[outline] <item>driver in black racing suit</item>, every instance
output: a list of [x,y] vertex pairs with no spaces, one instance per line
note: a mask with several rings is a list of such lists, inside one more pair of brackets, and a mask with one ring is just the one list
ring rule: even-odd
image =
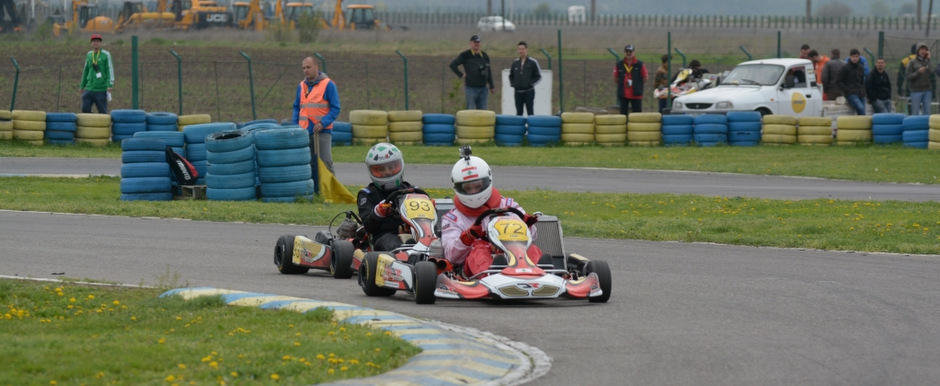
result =
[[393,215],[392,204],[385,199],[392,193],[400,189],[413,188],[411,184],[403,180],[404,159],[402,153],[395,145],[388,143],[378,143],[368,150],[365,160],[372,182],[359,191],[357,199],[359,215],[367,232],[371,236],[373,247],[378,251],[390,251],[400,246],[402,242],[399,236],[400,229],[404,224],[399,217]]

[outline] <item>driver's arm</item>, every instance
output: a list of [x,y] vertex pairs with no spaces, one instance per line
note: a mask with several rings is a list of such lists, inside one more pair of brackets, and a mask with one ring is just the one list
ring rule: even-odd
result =
[[377,197],[367,188],[364,188],[359,191],[357,198],[358,213],[367,232],[374,235],[380,230],[383,218],[382,218],[374,214],[374,208],[381,200]]
[[471,247],[463,243],[460,238],[461,233],[472,225],[473,220],[456,214],[456,209],[453,209],[442,216],[442,231],[441,240],[444,251],[445,258],[455,265],[463,263],[470,251]]

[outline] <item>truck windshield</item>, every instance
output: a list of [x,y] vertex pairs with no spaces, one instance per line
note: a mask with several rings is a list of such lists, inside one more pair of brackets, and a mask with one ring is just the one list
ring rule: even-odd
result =
[[760,85],[764,86],[776,84],[784,70],[784,66],[768,64],[752,64],[748,65],[742,65],[735,67],[727,77],[722,81],[722,85]]

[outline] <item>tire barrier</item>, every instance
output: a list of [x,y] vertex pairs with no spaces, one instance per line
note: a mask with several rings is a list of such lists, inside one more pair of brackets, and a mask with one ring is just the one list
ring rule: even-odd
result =
[[0,110],[0,140],[11,140],[13,137],[13,130],[12,115],[11,111],[7,110]]
[[43,145],[44,134],[46,127],[46,113],[42,111],[24,110],[12,110],[12,114],[13,139],[26,142],[35,145]]
[[872,143],[871,116],[839,116],[836,121],[837,125],[836,138],[837,145],[846,145],[850,146],[855,145],[868,144]]
[[130,109],[119,109],[111,111],[112,129],[112,142],[119,142],[132,137],[134,133],[147,130],[147,114],[144,110]]
[[178,116],[177,124],[179,132],[183,130],[186,126],[200,124],[206,124],[211,123],[211,116],[208,114],[193,114],[189,115],[182,115]]
[[332,136],[331,141],[334,146],[346,146],[352,144],[352,125],[347,122],[334,121],[332,131]]
[[797,138],[797,143],[803,145],[830,146],[833,140],[832,119],[828,117],[798,117]]
[[111,116],[107,114],[80,113],[76,114],[77,120],[77,127],[75,135],[75,143],[85,143],[94,146],[105,146],[110,143],[111,133]]
[[455,143],[460,145],[490,142],[494,140],[496,119],[495,112],[488,110],[460,110],[455,114],[456,128],[456,136]]
[[729,145],[734,146],[755,146],[759,144],[761,138],[762,118],[761,113],[754,111],[733,111],[726,114],[728,128],[727,137]]
[[502,146],[520,146],[525,138],[526,125],[526,120],[524,116],[508,115],[496,115],[494,133],[494,140],[497,145]]
[[792,116],[780,115],[767,115],[762,118],[762,126],[761,143],[769,145],[786,145],[795,144],[797,140],[797,118]]
[[929,115],[928,132],[928,140],[926,144],[926,148],[932,150],[940,150],[940,115]]
[[620,114],[595,115],[595,139],[596,143],[602,146],[621,146],[626,143],[627,135],[627,116]]
[[77,129],[77,116],[73,113],[64,112],[60,113],[46,113],[46,126],[45,137],[47,142],[51,144],[62,145],[74,144],[75,140],[75,132]]
[[906,115],[897,113],[878,113],[872,115],[871,119],[872,123],[872,139],[874,144],[890,144],[902,142],[903,122]]
[[207,153],[205,142],[208,135],[219,132],[234,131],[236,127],[234,123],[228,122],[220,122],[218,123],[210,123],[186,125],[183,130],[185,146],[184,145],[185,156],[197,169],[199,176],[196,181],[196,185],[205,185],[205,177],[207,173],[206,165]]
[[416,145],[422,143],[423,135],[422,129],[423,125],[422,120],[422,112],[419,110],[409,110],[405,111],[388,111],[388,136],[390,141],[395,144],[404,145]]
[[273,125],[279,127],[282,125],[276,119],[270,118],[263,119],[258,119],[244,122],[236,123],[236,129],[244,129],[251,126],[262,124],[269,125]]
[[559,143],[561,140],[562,126],[562,120],[559,116],[543,115],[527,116],[527,125],[526,140],[530,146],[544,146]]
[[[256,155],[253,139],[256,132],[240,130],[216,132],[208,135],[205,142],[207,154],[206,190],[207,200],[219,200],[236,201],[256,199],[256,188],[258,177],[255,169]],[[305,167],[310,172],[309,164]]]
[[663,145],[668,146],[682,146],[689,145],[692,141],[694,117],[686,115],[663,115],[661,129]]
[[659,146],[662,142],[662,115],[659,113],[632,113],[627,116],[627,144],[630,146]]
[[587,112],[566,112],[561,114],[561,142],[566,145],[575,146],[592,144],[594,141],[594,114]]
[[[258,169],[257,175],[260,182],[260,193],[262,201],[269,202],[293,202],[298,198],[311,199],[316,190],[312,179],[311,156],[309,145],[310,137],[305,129],[297,128],[284,128],[254,132],[254,143],[258,150],[256,154]],[[233,194],[236,192],[227,192]]]
[[146,120],[147,126],[146,131],[179,131],[178,124],[178,117],[176,114],[168,112],[152,112],[146,114]]
[[450,146],[454,144],[455,138],[455,116],[447,114],[424,114],[422,117],[423,128],[422,126],[423,141],[425,145],[436,146]]
[[714,146],[727,143],[727,135],[728,129],[726,116],[722,114],[705,114],[693,117],[693,140],[699,146]]
[[388,111],[387,115],[387,119],[389,123],[400,122],[421,122],[423,118],[423,114],[421,110],[406,110],[402,111]]
[[386,141],[388,136],[388,113],[384,111],[374,110],[352,110],[349,115],[352,126],[352,133],[353,143],[358,144],[370,145],[376,143]]
[[172,174],[166,160],[165,149],[168,144],[161,138],[132,137],[121,141],[122,155],[121,178],[120,186],[121,194],[120,199],[124,201],[139,200],[159,201],[172,199],[173,183],[171,179]]
[[924,149],[929,147],[929,131],[932,127],[936,128],[940,128],[940,118],[935,120],[933,116],[920,115],[916,116],[909,116],[905,117],[902,123],[902,141],[904,146]]
[[171,147],[177,154],[184,155],[184,147],[185,141],[183,133],[178,131],[146,131],[140,132],[134,134],[133,138],[156,138],[164,141],[166,145]]

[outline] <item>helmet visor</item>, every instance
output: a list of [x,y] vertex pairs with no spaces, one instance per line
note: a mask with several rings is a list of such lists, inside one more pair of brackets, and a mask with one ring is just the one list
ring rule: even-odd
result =
[[403,164],[401,160],[395,160],[387,163],[372,165],[369,166],[369,170],[371,175],[376,178],[385,178],[393,176],[401,172]]
[[458,193],[466,195],[472,195],[481,192],[485,190],[489,187],[491,183],[491,179],[489,177],[485,177],[485,178],[455,183],[454,190]]

